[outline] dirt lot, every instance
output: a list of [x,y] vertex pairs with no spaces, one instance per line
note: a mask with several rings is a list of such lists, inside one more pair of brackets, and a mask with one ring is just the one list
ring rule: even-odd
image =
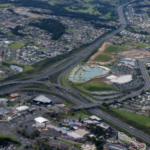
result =
[[[116,61],[116,59],[112,54],[111,56],[112,58],[113,59],[107,62],[94,61],[95,58],[99,55],[103,53],[107,46],[111,45],[111,43],[103,43],[103,44],[94,55],[91,56],[87,63],[88,64],[95,64],[106,65],[110,64],[115,61]],[[108,54],[107,53],[107,55],[108,55]]]
[[150,57],[150,52],[137,50],[131,50],[133,51],[129,51],[123,52],[118,54],[119,57],[126,57],[124,56],[128,57],[137,58],[141,58]]
[[90,57],[89,61],[92,60],[93,60],[99,55],[107,48],[105,47],[112,44],[109,43],[103,43],[103,44],[98,50],[95,54]]

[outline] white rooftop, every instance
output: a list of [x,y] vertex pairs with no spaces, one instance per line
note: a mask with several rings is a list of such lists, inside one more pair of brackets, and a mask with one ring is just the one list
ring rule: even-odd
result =
[[92,119],[99,121],[102,119],[94,115],[89,118]]
[[130,82],[132,79],[132,75],[124,75],[122,76],[121,76],[115,79],[112,79],[111,82],[116,83],[117,83],[121,84]]
[[19,106],[21,107],[17,107],[16,110],[21,111],[28,110],[30,108],[27,106]]
[[109,80],[117,78],[117,76],[113,75],[111,75],[105,78],[108,80]]
[[52,100],[43,95],[40,95],[35,98],[32,100],[39,102],[48,103],[52,102],[50,101]]
[[45,118],[41,117],[38,117],[34,119],[36,122],[41,123],[47,122],[49,121]]

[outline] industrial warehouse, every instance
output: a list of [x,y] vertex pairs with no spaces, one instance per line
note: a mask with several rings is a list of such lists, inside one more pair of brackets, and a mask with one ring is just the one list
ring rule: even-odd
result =
[[43,95],[41,95],[37,96],[37,97],[33,99],[33,102],[37,104],[42,104],[46,105],[51,104],[52,101],[50,101],[52,100]]

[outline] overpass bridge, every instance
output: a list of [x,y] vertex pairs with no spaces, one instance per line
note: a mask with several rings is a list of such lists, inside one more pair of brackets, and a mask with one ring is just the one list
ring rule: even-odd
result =
[[93,103],[85,104],[75,107],[71,107],[75,110],[82,109],[85,108],[83,109],[88,109],[96,107],[102,104],[103,103],[98,102],[100,103]]

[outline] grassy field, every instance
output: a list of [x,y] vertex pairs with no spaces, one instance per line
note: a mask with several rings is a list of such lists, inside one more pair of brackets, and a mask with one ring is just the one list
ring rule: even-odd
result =
[[20,64],[13,62],[8,62],[6,63],[0,63],[0,66],[8,70],[10,70],[10,65],[16,65],[22,67],[24,71],[28,71],[34,69],[32,66],[28,65]]
[[50,0],[48,3],[53,6],[54,5],[60,3],[56,0]]
[[65,102],[62,104],[66,105],[67,108],[70,108],[74,106],[74,104],[72,103]]
[[120,52],[122,52],[128,50],[130,50],[124,47],[113,45],[111,45],[107,47],[104,52],[110,54],[116,54]]
[[15,41],[17,42],[15,42],[11,44],[10,44],[8,48],[14,49],[18,49],[24,46],[25,44],[26,43]]
[[113,110],[115,112],[116,112],[121,115],[125,117],[138,123],[144,125],[148,127],[150,127],[150,117],[142,115],[139,115],[135,113],[127,112],[122,110],[116,109],[110,109]]
[[11,3],[3,3],[5,4],[0,4],[0,8],[4,8],[8,7],[12,5]]
[[131,42],[128,42],[121,44],[121,46],[126,47],[130,46],[134,46],[142,48],[149,47],[150,45],[149,43],[135,43]]
[[107,62],[111,60],[113,58],[109,55],[105,54],[101,54],[97,56],[94,60],[94,61]]
[[42,84],[31,83],[29,84],[28,84],[22,87],[23,88],[37,88],[41,89],[50,90],[50,87],[46,86],[48,85]]
[[87,13],[97,15],[101,15],[101,13],[97,12],[99,11],[94,10],[94,6],[93,5],[85,4],[84,3],[84,7],[87,7],[87,9],[76,9],[79,7],[75,5],[71,5],[71,7],[69,6],[70,7],[65,7],[65,9],[69,11],[76,12]]
[[99,81],[90,81],[92,82],[88,82],[84,84],[75,84],[77,85],[74,84],[76,88],[84,92],[89,91],[104,91],[115,90],[116,92],[117,89],[111,85],[108,85],[107,83]]
[[91,116],[85,113],[81,110],[79,110],[74,112],[74,116],[70,115],[71,118],[79,119],[79,116],[81,116],[81,120],[85,118],[89,118]]

